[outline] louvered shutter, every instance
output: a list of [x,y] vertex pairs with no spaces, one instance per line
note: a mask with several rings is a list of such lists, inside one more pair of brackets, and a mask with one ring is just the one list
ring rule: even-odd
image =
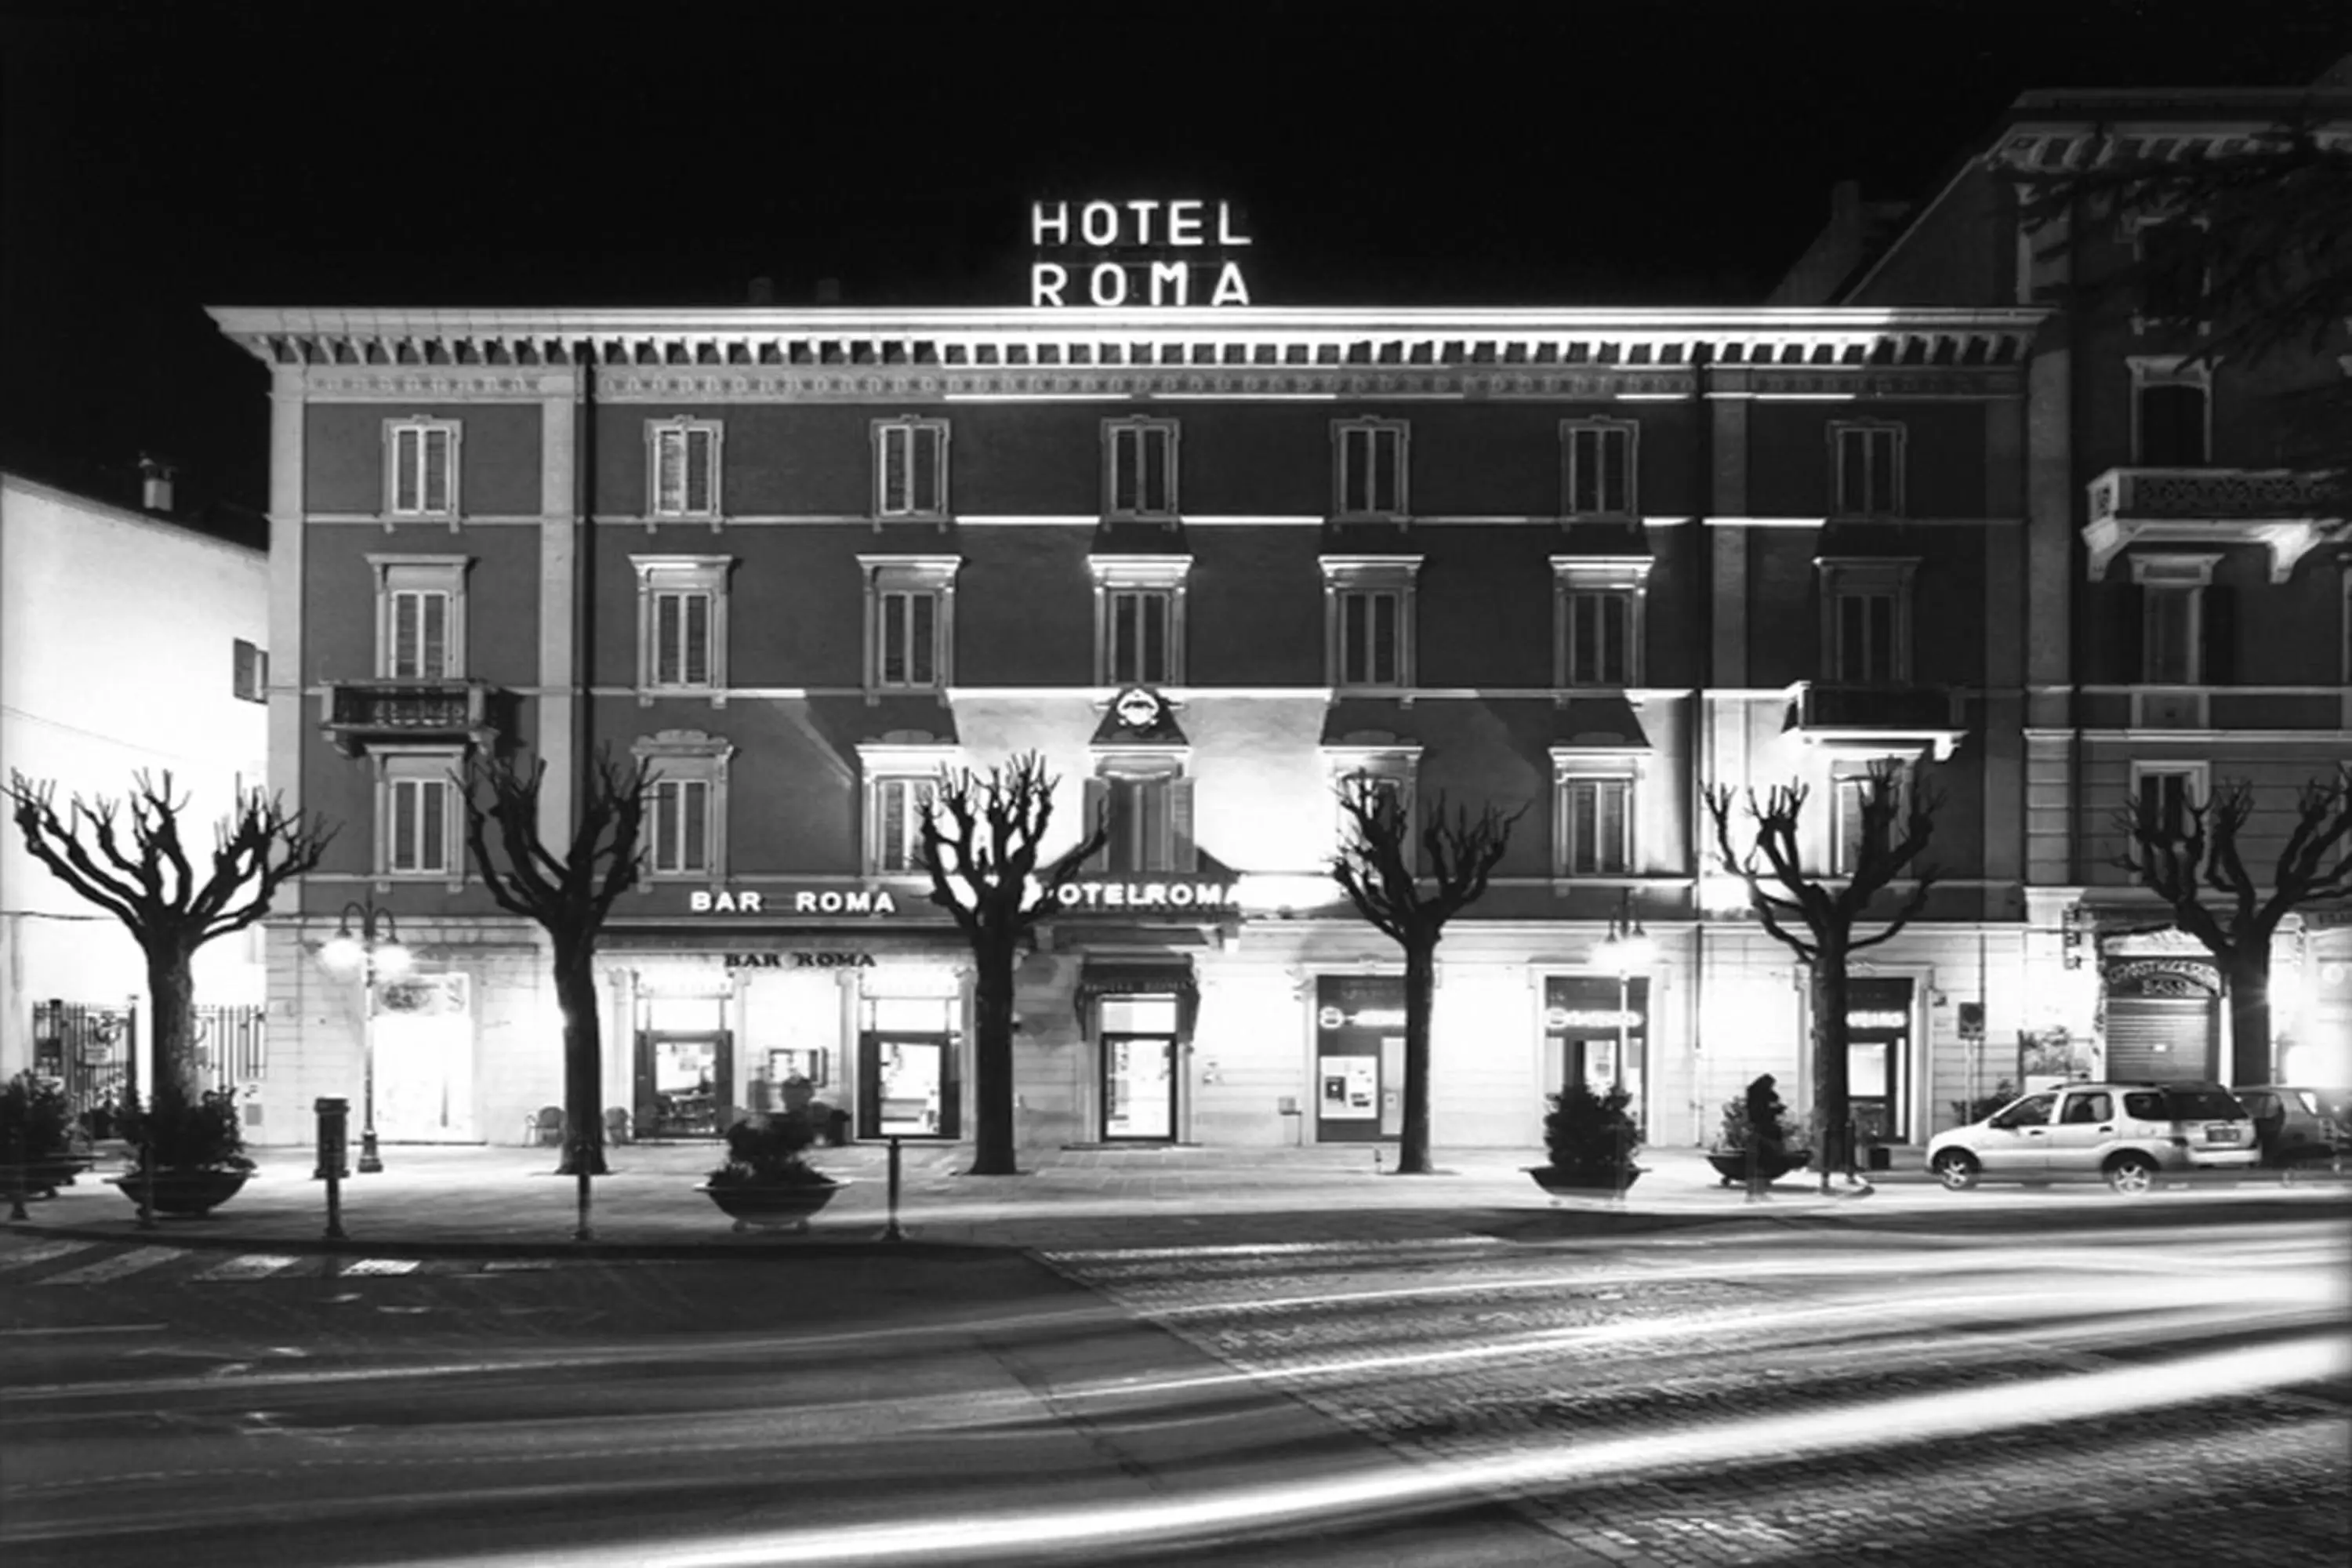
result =
[[2210,685],[2227,685],[2235,682],[2237,640],[2235,591],[2231,585],[2216,584],[2204,588],[2200,607],[2201,631],[2200,683]]
[[[1081,834],[1091,834],[1097,825],[1108,821],[1110,781],[1097,778],[1085,780]],[[1108,840],[1086,859],[1082,868],[1090,873],[1101,873],[1108,870],[1109,863]],[[1118,825],[1110,822],[1111,830],[1116,833]]]
[[2119,683],[2138,683],[2145,675],[2145,621],[2147,611],[2146,591],[2135,582],[2117,584],[2110,601],[2117,606],[2108,641],[2116,650],[2119,665],[2115,676]]
[[1171,871],[1192,872],[1197,869],[1198,860],[1194,832],[1193,792],[1195,781],[1190,778],[1174,778],[1168,782],[1168,813],[1171,849],[1168,864]]

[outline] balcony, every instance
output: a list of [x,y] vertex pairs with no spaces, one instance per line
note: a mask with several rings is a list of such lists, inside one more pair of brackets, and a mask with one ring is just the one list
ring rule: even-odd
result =
[[1948,760],[1966,733],[1954,691],[1942,686],[1892,686],[1803,681],[1790,688],[1784,732],[1796,732],[1808,743],[1863,744],[1893,752],[1933,748],[1937,760]]
[[2116,468],[2098,475],[2088,486],[2088,522],[2084,531],[2092,581],[2101,580],[2115,555],[2135,543],[2223,545],[2261,544],[2270,552],[2270,581],[2284,584],[2302,557],[2341,528],[2342,489],[2328,475],[2284,469]]
[[366,680],[331,683],[325,693],[322,731],[346,756],[362,756],[373,749],[410,745],[489,745],[497,728],[492,713],[494,692],[487,683],[469,680]]

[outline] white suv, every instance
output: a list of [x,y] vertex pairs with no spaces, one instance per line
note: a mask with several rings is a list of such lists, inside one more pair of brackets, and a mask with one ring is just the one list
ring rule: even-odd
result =
[[1927,1166],[1948,1188],[1964,1191],[1987,1179],[2040,1182],[2101,1176],[2118,1193],[2145,1193],[2162,1174],[2216,1169],[2252,1170],[2261,1154],[2251,1115],[2229,1091],[2214,1084],[2077,1083],[2021,1097],[1981,1121],[1938,1133],[1926,1151]]

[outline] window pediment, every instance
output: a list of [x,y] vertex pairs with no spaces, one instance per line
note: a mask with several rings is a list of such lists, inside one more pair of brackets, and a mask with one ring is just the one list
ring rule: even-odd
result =
[[1424,557],[1417,553],[1407,555],[1322,555],[1320,563],[1327,585],[1338,588],[1378,588],[1408,589],[1413,586]]

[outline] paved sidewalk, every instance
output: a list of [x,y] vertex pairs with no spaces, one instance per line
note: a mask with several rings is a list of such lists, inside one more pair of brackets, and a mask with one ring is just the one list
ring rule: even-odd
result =
[[[582,1256],[673,1258],[919,1247],[927,1250],[1315,1245],[1449,1240],[1538,1226],[1545,1234],[1602,1236],[1719,1223],[1808,1221],[1938,1205],[1989,1209],[2006,1201],[1993,1193],[1946,1194],[1923,1172],[1916,1150],[1897,1151],[1895,1171],[1873,1173],[1867,1192],[1837,1180],[1826,1197],[1810,1172],[1783,1177],[1761,1204],[1720,1183],[1697,1149],[1644,1148],[1643,1173],[1625,1199],[1548,1197],[1524,1172],[1538,1156],[1528,1150],[1439,1150],[1436,1174],[1402,1178],[1376,1167],[1374,1145],[1245,1151],[1196,1148],[1071,1149],[1024,1153],[1024,1173],[1010,1177],[965,1176],[969,1147],[902,1145],[901,1242],[887,1242],[887,1147],[871,1143],[816,1152],[817,1166],[847,1184],[807,1231],[737,1230],[697,1187],[719,1157],[712,1144],[629,1144],[608,1151],[613,1173],[592,1183],[591,1241],[575,1241],[577,1182],[556,1174],[553,1149],[385,1145],[383,1172],[341,1182],[343,1241],[324,1238],[326,1189],[309,1150],[257,1150],[258,1171],[237,1196],[206,1218],[158,1217],[152,1230],[139,1227],[134,1205],[103,1178],[118,1167],[110,1162],[49,1199],[30,1200],[14,1232],[177,1245],[421,1256]],[[2035,1201],[2118,1203],[2096,1187],[2076,1194],[2037,1194]]]

